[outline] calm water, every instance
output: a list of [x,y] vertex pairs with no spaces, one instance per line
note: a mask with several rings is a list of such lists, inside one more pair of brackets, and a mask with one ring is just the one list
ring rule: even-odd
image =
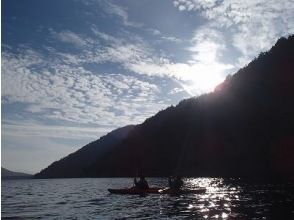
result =
[[[144,197],[133,195],[113,195],[108,193],[107,188],[119,188],[132,185],[132,179],[126,179],[110,178],[108,179],[61,179],[39,180],[2,180],[2,193],[1,197],[2,205],[2,219],[131,219],[205,219],[209,218],[226,219],[294,219],[294,184],[273,184],[255,183],[238,179],[204,178],[186,179],[186,188],[207,187],[207,192],[203,194],[174,196],[166,195],[149,195]],[[159,186],[165,186],[167,180],[163,179],[155,178],[149,180],[150,185]]]

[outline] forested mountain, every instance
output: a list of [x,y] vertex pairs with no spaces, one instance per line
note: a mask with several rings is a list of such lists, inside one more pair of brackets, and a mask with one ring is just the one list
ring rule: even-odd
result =
[[73,153],[60,160],[53,163],[45,169],[39,173],[34,176],[37,178],[50,178],[73,177],[82,177],[87,176],[86,169],[90,166],[97,160],[106,155],[106,153],[110,152],[115,149],[115,147],[121,140],[125,138],[128,134],[134,127],[133,125],[129,125],[115,130],[111,132],[97,140],[90,143]]
[[125,138],[119,141],[101,157],[93,158],[98,155],[78,157],[85,166],[71,165],[64,160],[63,164],[57,169],[53,169],[56,164],[53,164],[36,177],[68,177],[59,171],[62,167],[68,166],[72,168],[71,176],[134,176],[137,168],[147,176],[165,176],[173,174],[179,174],[185,176],[234,176],[286,178],[293,177],[294,169],[294,35],[287,38],[281,38],[270,51],[261,54],[254,60],[235,74],[229,77],[211,93],[181,101],[176,107],[172,106],[158,113],[141,124],[134,127]]

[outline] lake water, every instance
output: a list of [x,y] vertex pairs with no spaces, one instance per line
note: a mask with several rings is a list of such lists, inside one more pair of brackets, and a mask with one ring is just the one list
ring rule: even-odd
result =
[[[219,219],[294,219],[294,184],[290,183],[279,184],[259,183],[237,179],[205,178],[185,179],[185,187],[191,189],[198,187],[206,187],[207,192],[202,194],[174,196],[168,195],[149,195],[145,196],[131,195],[115,195],[108,193],[107,188],[121,188],[132,185],[132,179],[124,178],[107,178],[103,179],[99,178],[87,179],[59,179],[37,180],[2,180],[1,209],[3,219],[210,219],[214,218]],[[153,186],[166,186],[167,180],[159,178],[148,178],[149,184]]]

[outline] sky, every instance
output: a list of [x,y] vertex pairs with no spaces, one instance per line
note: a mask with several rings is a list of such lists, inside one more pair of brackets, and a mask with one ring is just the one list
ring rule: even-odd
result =
[[176,105],[180,100],[210,92],[230,74],[234,73],[253,59],[261,52],[266,51],[281,37],[294,33],[294,0],[173,0],[121,0],[117,1],[101,0],[25,0],[2,0],[1,85],[1,105],[2,111],[1,128],[1,154],[2,166],[12,170],[31,173],[35,173],[46,167],[51,163],[77,150],[86,144],[99,138],[114,129],[131,124],[138,124],[159,111],[171,105]]

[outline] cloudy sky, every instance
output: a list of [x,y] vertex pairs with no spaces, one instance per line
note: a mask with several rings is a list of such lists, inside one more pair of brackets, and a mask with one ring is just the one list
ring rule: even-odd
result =
[[130,124],[138,124],[158,111],[168,106],[177,104],[181,99],[199,95],[210,91],[228,75],[233,73],[260,53],[269,49],[279,37],[294,34],[294,0],[249,0],[245,1],[229,0],[122,0],[118,1],[80,0],[67,1],[63,0],[29,0],[25,1],[2,0],[2,62],[1,67],[2,91],[2,135],[1,139],[2,165],[9,169],[34,173],[47,166],[52,162],[63,157],[116,128]]

